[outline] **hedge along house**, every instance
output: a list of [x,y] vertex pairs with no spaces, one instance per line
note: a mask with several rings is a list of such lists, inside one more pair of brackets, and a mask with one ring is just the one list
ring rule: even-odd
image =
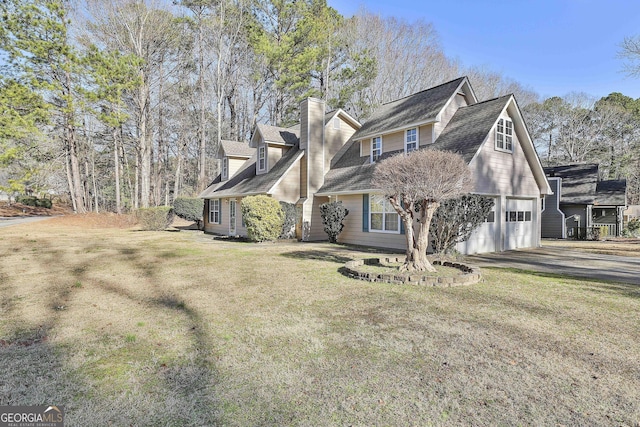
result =
[[554,194],[547,198],[542,213],[542,237],[549,238],[587,238],[588,230],[595,228],[601,228],[605,230],[604,236],[620,236],[623,228],[624,212],[626,208],[626,180],[599,180],[599,164],[575,164],[544,168]]
[[[301,240],[326,240],[319,211],[319,205],[328,201],[326,197],[315,197],[315,193],[322,184],[332,158],[336,155],[361,124],[341,109],[325,114],[325,102],[310,97],[301,103],[301,123],[295,126],[286,128],[257,124],[249,144],[237,142],[222,144],[217,156],[225,172],[225,163],[230,165],[226,177],[223,172],[199,196],[205,199],[205,232],[226,235],[247,235],[240,213],[240,203],[243,197],[262,194],[296,205],[299,217],[296,235]],[[231,168],[239,147],[243,147],[241,153],[252,155],[239,167]]]
[[[514,97],[510,95],[483,102],[478,101],[467,78],[464,77],[380,106],[362,126],[342,110],[325,115],[323,101],[308,99],[301,104],[301,125],[288,129],[257,125],[249,146],[257,151],[237,173],[226,180],[220,177],[200,195],[206,200],[205,231],[228,235],[231,228],[237,235],[247,232],[241,227],[232,227],[223,215],[226,210],[237,209],[237,201],[248,195],[268,194],[280,200],[295,203],[299,213],[298,237],[302,240],[325,240],[318,205],[328,201],[341,201],[350,211],[338,242],[404,250],[406,245],[400,218],[378,190],[372,187],[371,182],[376,162],[395,154],[430,148],[452,151],[461,154],[471,169],[475,184],[474,193],[492,197],[495,202],[494,211],[469,239],[456,248],[462,253],[469,254],[539,246],[541,198],[552,193]],[[232,219],[237,221],[237,211]]]

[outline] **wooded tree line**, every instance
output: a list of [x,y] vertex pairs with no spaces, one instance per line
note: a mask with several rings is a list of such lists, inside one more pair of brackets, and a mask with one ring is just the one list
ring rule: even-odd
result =
[[635,100],[620,93],[614,93],[597,100],[585,94],[575,93],[560,97],[551,97],[540,103],[529,103],[524,109],[528,127],[544,166],[580,163],[599,163],[600,179],[627,179],[627,191],[630,204],[640,204],[640,100]]
[[[331,109],[341,107],[363,122],[377,105],[467,74],[479,98],[484,99],[514,92],[521,106],[531,105],[526,114],[534,120],[553,116],[545,113],[556,100],[538,104],[538,94],[495,72],[480,68],[466,68],[445,54],[432,24],[378,16],[363,10],[346,19],[322,0],[11,0],[0,3],[0,167],[0,184],[5,191],[68,194],[76,212],[104,210],[119,212],[140,207],[170,204],[175,197],[195,195],[217,175],[218,165],[214,157],[221,139],[248,140],[256,123],[289,126],[298,120],[298,103],[307,96],[322,98]],[[552,141],[546,160],[551,162],[565,157],[562,135],[570,131],[568,121],[563,128],[547,129],[549,125],[531,125],[539,150],[549,133]],[[605,173],[630,174],[632,161]],[[571,154],[576,161],[592,159],[586,155]],[[630,153],[635,143],[632,136],[626,134]],[[611,137],[598,136],[601,148]]]

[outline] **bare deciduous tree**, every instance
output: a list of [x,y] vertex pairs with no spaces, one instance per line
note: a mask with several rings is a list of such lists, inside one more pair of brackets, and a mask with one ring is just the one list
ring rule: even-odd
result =
[[401,271],[436,271],[426,257],[429,240],[429,230],[433,214],[443,201],[468,193],[471,189],[471,176],[468,166],[462,157],[456,153],[434,150],[418,150],[406,155],[400,154],[381,161],[375,168],[373,186],[382,190],[402,220],[404,225],[407,244],[406,259]]

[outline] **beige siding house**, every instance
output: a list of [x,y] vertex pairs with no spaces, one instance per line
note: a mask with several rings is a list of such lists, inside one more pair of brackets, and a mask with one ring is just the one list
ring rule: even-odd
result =
[[[228,178],[218,177],[201,195],[205,200],[205,230],[212,233],[242,235],[247,232],[239,222],[239,200],[247,195],[266,194],[279,200],[295,203],[299,214],[297,235],[300,240],[325,240],[319,209],[320,204],[330,201],[341,201],[349,210],[339,242],[404,250],[406,246],[403,227],[397,214],[371,182],[376,162],[390,156],[418,149],[438,149],[460,153],[469,165],[475,180],[474,192],[494,198],[496,207],[485,223],[479,227],[468,241],[458,246],[460,252],[469,254],[539,246],[541,199],[552,193],[514,97],[506,96],[479,103],[467,78],[463,77],[381,106],[362,125],[342,110],[326,113],[324,102],[310,98],[301,103],[301,123],[291,129],[258,125],[249,144],[244,143],[245,155],[251,154],[239,168],[235,162]],[[230,164],[234,147],[222,147],[218,158]]]

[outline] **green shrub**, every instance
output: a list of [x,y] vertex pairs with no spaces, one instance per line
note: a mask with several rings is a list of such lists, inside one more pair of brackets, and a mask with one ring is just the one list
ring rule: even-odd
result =
[[179,197],[174,200],[173,207],[174,213],[179,217],[188,221],[196,221],[200,229],[203,221],[204,199],[196,198]]
[[344,227],[343,222],[349,212],[347,208],[344,207],[341,201],[336,202],[331,202],[320,205],[320,210],[325,232],[326,232],[331,243],[337,243],[337,239]]
[[430,233],[432,237],[432,245],[435,252],[442,255],[454,253],[456,243],[466,241],[477,227],[484,222],[491,213],[494,203],[493,198],[477,195],[473,195],[469,194],[442,202],[440,206],[435,212],[432,218],[430,228]]
[[241,206],[242,216],[246,227],[249,240],[257,242],[276,240],[281,234],[284,221],[285,215],[278,201],[268,196],[262,195],[246,197],[242,199]]
[[174,216],[173,210],[171,207],[163,206],[158,207],[142,208],[137,210],[135,214],[139,225],[141,226],[142,230],[155,231],[162,231],[169,227],[173,220]]
[[33,196],[16,196],[16,202],[22,204],[29,206],[38,207],[42,207],[50,209],[52,206],[51,200],[44,198],[40,198]]
[[295,237],[295,228],[297,221],[297,214],[296,209],[294,204],[280,201],[280,206],[284,214],[284,220],[281,234],[279,238],[282,239],[291,239]]
[[628,222],[626,226],[623,231],[623,235],[627,237],[638,237],[640,234],[640,218],[633,218],[628,221]]

